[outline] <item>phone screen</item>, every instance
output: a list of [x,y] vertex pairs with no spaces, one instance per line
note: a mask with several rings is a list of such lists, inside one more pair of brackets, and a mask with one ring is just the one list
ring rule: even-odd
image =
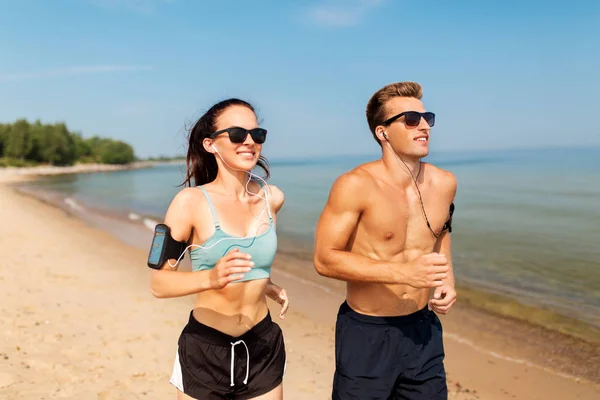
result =
[[155,230],[155,234],[152,243],[148,262],[153,265],[157,265],[159,261],[160,256],[162,252],[162,249],[165,238],[166,233],[164,229],[158,228]]

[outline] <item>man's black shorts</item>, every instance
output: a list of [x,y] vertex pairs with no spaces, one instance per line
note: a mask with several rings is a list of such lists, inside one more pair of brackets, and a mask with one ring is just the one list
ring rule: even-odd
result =
[[441,322],[435,313],[425,308],[410,315],[397,317],[377,317],[360,314],[353,310],[344,301],[339,310],[336,326],[335,343],[336,370],[334,375],[332,400],[371,399],[425,399],[430,400],[447,399],[446,375],[443,363],[444,353]]
[[256,397],[269,392],[277,387],[282,381],[285,373],[286,355],[283,335],[279,325],[274,322],[269,314],[250,330],[239,337],[233,337],[198,322],[190,312],[189,321],[180,336],[173,373],[170,382],[182,392],[195,399],[211,400],[224,399],[246,399]]

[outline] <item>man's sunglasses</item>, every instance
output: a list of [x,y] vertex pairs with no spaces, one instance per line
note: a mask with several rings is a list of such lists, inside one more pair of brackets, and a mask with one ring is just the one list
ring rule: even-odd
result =
[[423,117],[430,127],[433,127],[435,123],[435,114],[431,112],[425,112],[421,113],[416,111],[407,111],[396,115],[384,121],[382,125],[386,126],[403,116],[405,117],[404,121],[407,126],[414,127],[419,126],[421,119]]
[[256,128],[249,130],[243,128],[237,127],[231,127],[221,130],[217,131],[209,135],[209,138],[214,138],[220,134],[228,132],[230,141],[237,144],[243,143],[246,139],[248,134],[250,134],[254,143],[261,144],[265,142],[267,133],[267,130],[262,128]]

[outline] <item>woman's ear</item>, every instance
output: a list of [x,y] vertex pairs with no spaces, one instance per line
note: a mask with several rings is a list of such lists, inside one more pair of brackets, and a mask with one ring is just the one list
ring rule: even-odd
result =
[[212,139],[206,138],[204,138],[202,143],[205,150],[206,151],[209,153],[210,153],[214,154],[215,152],[214,148],[212,146],[213,142]]

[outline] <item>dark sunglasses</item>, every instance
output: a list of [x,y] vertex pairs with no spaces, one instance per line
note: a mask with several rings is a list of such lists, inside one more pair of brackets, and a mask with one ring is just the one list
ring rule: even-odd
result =
[[243,143],[246,139],[248,134],[250,134],[254,143],[261,144],[265,142],[267,133],[267,130],[262,128],[256,128],[249,130],[243,128],[237,127],[231,127],[221,130],[217,131],[209,135],[209,138],[214,138],[220,134],[228,132],[230,141],[237,144]]
[[430,127],[433,127],[435,123],[435,114],[431,112],[425,112],[421,113],[416,111],[407,111],[396,115],[388,119],[381,124],[385,126],[390,124],[396,120],[403,116],[406,117],[404,121],[407,126],[414,127],[419,126],[420,122],[423,117]]

